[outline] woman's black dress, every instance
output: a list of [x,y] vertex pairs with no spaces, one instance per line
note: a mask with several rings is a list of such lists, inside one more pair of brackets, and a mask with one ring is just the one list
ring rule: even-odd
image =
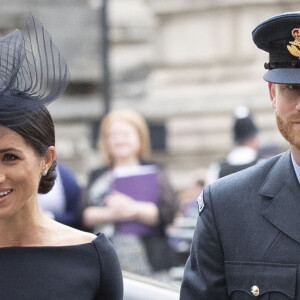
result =
[[3,300],[71,300],[118,300],[123,298],[123,287],[122,274],[117,256],[111,244],[103,234],[99,234],[92,242],[84,244],[65,246],[25,247],[8,247],[0,248],[0,299]]

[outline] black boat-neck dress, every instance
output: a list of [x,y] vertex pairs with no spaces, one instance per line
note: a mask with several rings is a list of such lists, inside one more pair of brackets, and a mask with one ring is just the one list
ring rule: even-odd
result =
[[27,247],[8,247],[0,248],[0,300],[98,300],[119,300],[123,299],[123,283],[121,270],[117,256],[111,244],[103,234],[99,234],[92,242],[84,244],[65,246]]

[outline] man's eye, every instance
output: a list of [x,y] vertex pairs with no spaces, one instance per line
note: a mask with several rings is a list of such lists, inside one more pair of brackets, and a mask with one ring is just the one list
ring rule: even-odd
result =
[[3,158],[4,161],[14,161],[18,159],[18,157],[16,155],[12,154],[5,154]]
[[300,89],[300,85],[289,85],[287,86],[289,90],[299,90]]

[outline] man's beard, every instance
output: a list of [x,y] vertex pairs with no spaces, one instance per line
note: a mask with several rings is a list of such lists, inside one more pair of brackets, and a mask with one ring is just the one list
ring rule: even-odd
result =
[[[293,145],[300,151],[300,125],[296,126],[292,121],[300,121],[300,116],[296,115],[290,117],[285,120],[283,120],[276,112],[276,119],[278,128],[282,135],[289,143]],[[299,127],[297,131],[297,128],[294,127]]]

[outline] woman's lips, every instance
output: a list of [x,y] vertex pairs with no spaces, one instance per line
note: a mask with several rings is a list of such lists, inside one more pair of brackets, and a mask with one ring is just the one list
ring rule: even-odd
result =
[[13,190],[11,189],[1,189],[0,192],[0,202],[1,202],[8,198],[8,197],[11,193]]

